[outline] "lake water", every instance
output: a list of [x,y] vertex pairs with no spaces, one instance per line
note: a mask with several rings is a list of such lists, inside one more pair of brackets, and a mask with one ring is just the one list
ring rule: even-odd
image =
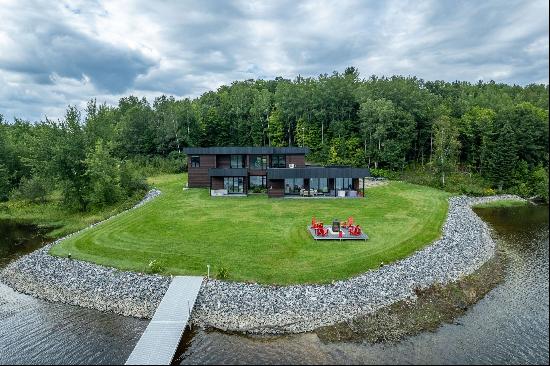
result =
[[[493,226],[508,260],[506,279],[453,324],[442,325],[436,332],[426,332],[394,344],[376,344],[344,342],[324,343],[314,333],[277,337],[248,337],[220,332],[198,330],[186,333],[184,346],[179,353],[177,362],[185,364],[275,363],[317,363],[321,364],[346,363],[443,363],[450,364],[473,363],[549,363],[548,334],[549,315],[548,206],[510,208],[477,210],[479,215]],[[16,293],[0,283],[0,363],[123,363],[146,326],[148,322],[64,305],[49,303]]]

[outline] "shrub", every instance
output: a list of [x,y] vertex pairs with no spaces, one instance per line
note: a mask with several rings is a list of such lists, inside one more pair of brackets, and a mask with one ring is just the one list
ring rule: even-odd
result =
[[159,261],[157,260],[153,260],[149,262],[149,263],[146,267],[145,272],[151,274],[157,274],[163,272],[165,268],[164,269],[164,265]]
[[51,190],[50,183],[46,179],[36,176],[29,178],[23,177],[20,182],[19,187],[11,193],[12,199],[19,199],[28,200],[34,202],[38,201],[45,202],[46,196]]
[[4,164],[0,164],[0,202],[8,199],[8,193],[10,188],[10,184],[8,171]]
[[216,278],[219,279],[225,279],[229,278],[229,269],[226,267],[222,265],[220,265],[217,272]]
[[394,180],[399,178],[399,173],[387,169],[377,168],[371,168],[370,171],[371,175],[375,177],[381,177],[389,179],[394,179]]

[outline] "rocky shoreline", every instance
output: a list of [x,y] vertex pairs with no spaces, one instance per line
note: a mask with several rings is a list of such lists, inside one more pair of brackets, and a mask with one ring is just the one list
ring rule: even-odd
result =
[[[352,278],[325,285],[270,286],[213,280],[204,281],[192,314],[191,320],[194,325],[232,331],[260,334],[296,333],[310,331],[321,327],[343,322],[372,313],[396,302],[406,299],[415,299],[415,291],[438,284],[446,285],[474,272],[495,254],[495,244],[490,235],[490,228],[471,210],[471,205],[505,199],[522,199],[516,196],[503,195],[477,198],[454,197],[449,200],[449,210],[441,238],[406,258]],[[50,256],[47,251],[53,246],[77,232],[44,247],[11,263],[0,274],[0,280],[18,291],[44,299],[142,318],[151,318],[170,283],[170,277],[123,271],[77,260]],[[159,195],[160,191],[152,190],[134,208],[138,207]]]

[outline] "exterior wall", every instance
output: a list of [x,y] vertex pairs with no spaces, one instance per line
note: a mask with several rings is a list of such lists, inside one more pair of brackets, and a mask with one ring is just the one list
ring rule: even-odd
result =
[[268,196],[271,197],[284,197],[284,180],[280,179],[282,180],[268,180],[267,182],[268,192]]
[[208,169],[216,167],[216,155],[200,155],[200,167],[191,167],[191,154],[188,157],[188,186],[191,188],[195,188],[204,187],[208,188],[210,183],[209,180]]
[[230,155],[217,155],[217,168],[230,168]]
[[212,177],[212,189],[223,189],[224,187],[224,182],[223,177]]
[[289,166],[289,164],[295,164],[296,169],[297,168],[301,168],[305,167],[305,156],[303,155],[286,155],[286,164],[288,168]]

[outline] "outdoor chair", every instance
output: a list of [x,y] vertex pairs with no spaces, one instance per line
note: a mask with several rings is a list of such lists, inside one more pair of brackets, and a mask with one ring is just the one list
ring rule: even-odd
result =
[[350,226],[350,228],[348,230],[350,234],[350,235],[357,236],[361,235],[361,229],[359,225],[355,226]]
[[344,221],[341,225],[342,227],[347,228],[351,227],[354,224],[353,217],[349,216],[351,217],[348,217],[347,221]]

